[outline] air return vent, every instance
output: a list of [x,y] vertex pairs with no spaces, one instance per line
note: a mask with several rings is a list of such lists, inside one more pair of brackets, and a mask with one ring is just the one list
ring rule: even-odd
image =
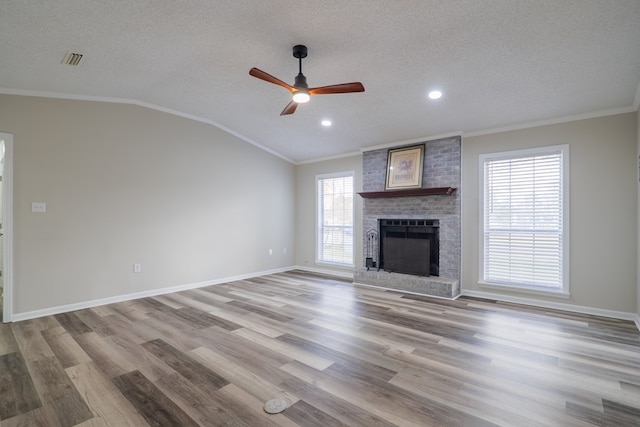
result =
[[83,57],[83,54],[71,52],[69,50],[64,57],[61,63],[67,65],[74,66],[78,66]]

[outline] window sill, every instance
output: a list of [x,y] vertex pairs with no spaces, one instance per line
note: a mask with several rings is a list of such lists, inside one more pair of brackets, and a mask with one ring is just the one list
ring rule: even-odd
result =
[[544,288],[526,287],[521,287],[505,285],[483,282],[478,282],[478,286],[481,288],[499,290],[508,291],[516,293],[528,294],[541,296],[554,297],[559,298],[566,299],[570,298],[570,292],[563,290],[556,290]]

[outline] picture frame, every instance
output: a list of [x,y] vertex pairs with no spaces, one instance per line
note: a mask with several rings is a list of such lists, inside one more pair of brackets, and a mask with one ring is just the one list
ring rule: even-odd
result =
[[416,188],[422,188],[424,145],[414,146],[396,149],[390,149],[388,153],[387,169],[385,190],[390,190]]

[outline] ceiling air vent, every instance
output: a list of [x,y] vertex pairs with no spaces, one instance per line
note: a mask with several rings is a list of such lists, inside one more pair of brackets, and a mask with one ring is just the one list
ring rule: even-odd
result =
[[78,66],[83,57],[83,54],[71,52],[69,50],[64,57],[61,63],[67,65],[74,66]]

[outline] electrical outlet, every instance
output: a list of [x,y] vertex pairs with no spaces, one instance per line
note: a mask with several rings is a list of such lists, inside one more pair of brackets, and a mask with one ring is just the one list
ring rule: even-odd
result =
[[135,264],[133,264],[133,272],[136,273],[140,273],[141,271],[141,264],[137,263]]
[[273,249],[269,249],[268,251],[269,255],[273,255]]

